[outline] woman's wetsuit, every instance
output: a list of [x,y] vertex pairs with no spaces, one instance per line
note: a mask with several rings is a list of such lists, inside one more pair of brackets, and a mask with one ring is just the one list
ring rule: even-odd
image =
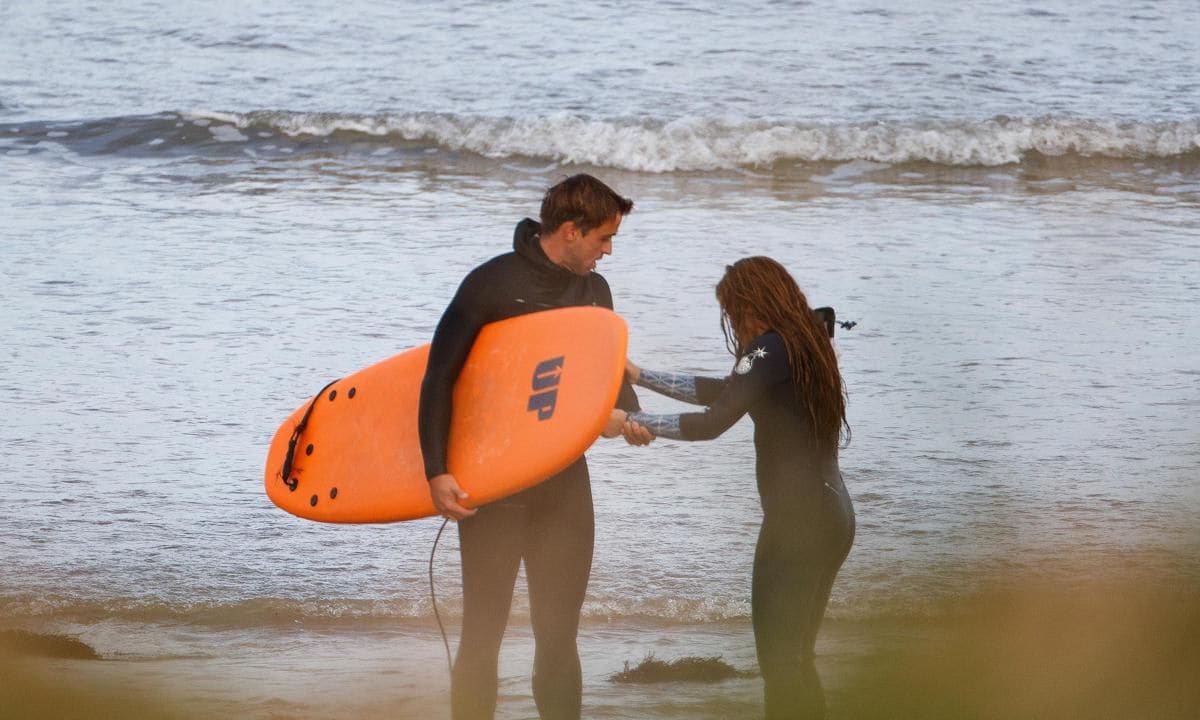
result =
[[[593,508],[587,461],[582,457],[567,468],[541,484],[479,508],[476,514],[459,522],[463,591],[463,627],[452,676],[451,706],[454,720],[493,718],[497,693],[497,659],[510,609],[514,585],[520,565],[524,560],[535,646],[533,693],[540,717],[550,720],[576,720],[581,713],[581,673],[576,641],[579,618],[590,573],[594,534]],[[611,292],[605,279],[594,272],[582,277],[552,263],[541,249],[538,223],[528,218],[517,225],[512,250],[475,268],[464,280],[435,330],[420,399],[419,434],[428,479],[447,472],[446,461],[454,385],[480,329],[487,323],[550,308],[585,305],[612,308]],[[617,406],[629,410],[639,407],[632,387],[623,383]]]
[[752,586],[752,611],[758,659],[765,683],[766,718],[823,717],[823,695],[813,662],[815,639],[836,575],[849,552],[855,533],[854,511],[839,470],[836,447],[823,447],[814,442],[811,421],[794,390],[786,348],[780,335],[770,331],[751,342],[728,378],[721,380],[642,370],[638,384],[676,399],[708,406],[703,412],[669,415],[634,412],[629,418],[646,426],[657,435],[683,440],[715,439],[749,411],[755,427],[756,477],[764,515],[755,552]]

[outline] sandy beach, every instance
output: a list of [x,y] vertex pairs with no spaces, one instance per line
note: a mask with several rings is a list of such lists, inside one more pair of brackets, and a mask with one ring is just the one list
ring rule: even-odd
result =
[[[1192,718],[1200,700],[1200,592],[1195,588],[1144,588],[1115,582],[1082,588],[994,589],[921,621],[828,622],[819,644],[819,665],[831,718],[1079,718]],[[160,627],[131,629],[170,644],[189,632],[212,652],[203,656],[64,658],[62,648],[8,648],[3,658],[0,712],[2,718],[237,718],[314,720],[328,718],[446,719],[447,670],[440,637],[427,629],[355,631],[299,628],[256,633]],[[647,718],[748,719],[760,717],[761,683],[755,676],[710,683],[681,681],[631,685],[610,680],[626,661],[635,664],[649,654],[668,660],[684,656],[717,656],[739,670],[755,671],[750,627],[734,623],[685,627],[626,622],[587,624],[579,641],[585,670],[585,718]],[[537,718],[527,687],[533,640],[526,625],[515,617],[501,655],[500,720]]]

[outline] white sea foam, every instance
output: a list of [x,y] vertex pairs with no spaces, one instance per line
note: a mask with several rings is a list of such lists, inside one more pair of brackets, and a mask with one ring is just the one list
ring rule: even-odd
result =
[[192,119],[231,124],[240,129],[268,127],[292,137],[355,133],[371,137],[419,143],[495,158],[522,156],[648,172],[705,171],[795,163],[866,161],[887,164],[926,162],[951,166],[995,166],[1022,162],[1029,154],[1136,159],[1166,158],[1200,152],[1200,121],[1140,122],[1054,118],[1026,119],[999,118],[977,122],[915,120],[909,123],[821,124],[758,121],[739,123],[690,118],[667,121],[644,119],[600,120],[565,114],[522,118],[492,118],[430,113],[365,115],[314,113],[258,112],[245,114],[194,113]]

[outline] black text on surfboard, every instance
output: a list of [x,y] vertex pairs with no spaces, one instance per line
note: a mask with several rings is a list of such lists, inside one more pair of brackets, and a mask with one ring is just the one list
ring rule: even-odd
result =
[[540,362],[535,369],[532,378],[532,388],[534,392],[528,399],[527,411],[537,411],[539,421],[548,420],[554,413],[557,397],[557,390],[564,360],[563,355]]

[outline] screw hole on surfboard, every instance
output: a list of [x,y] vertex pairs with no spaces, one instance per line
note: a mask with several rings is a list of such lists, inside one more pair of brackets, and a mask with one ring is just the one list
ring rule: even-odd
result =
[[330,498],[335,500],[338,494],[338,489],[335,487],[330,490]]
[[310,501],[310,505],[315,507],[317,505],[318,501],[318,496],[314,494],[313,496],[312,494]]
[[306,455],[312,455],[313,451],[314,451],[314,446],[313,444],[309,444],[306,448]]
[[352,399],[355,397],[356,393],[356,388],[352,387],[348,392],[348,398]]

